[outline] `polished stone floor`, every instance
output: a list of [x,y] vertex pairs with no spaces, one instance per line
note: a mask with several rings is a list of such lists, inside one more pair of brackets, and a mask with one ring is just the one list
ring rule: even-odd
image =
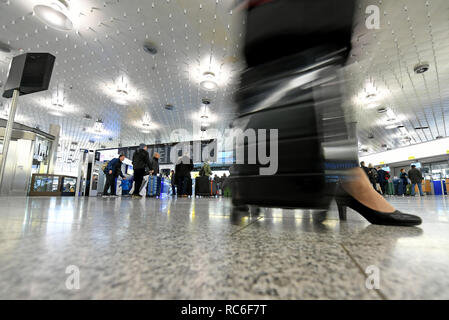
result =
[[[232,214],[230,201],[226,199],[129,199],[16,197],[0,198],[0,299],[449,299],[449,198],[434,196],[421,198],[388,198],[398,209],[421,216],[424,222],[419,228],[372,226],[353,211],[348,212],[348,220],[340,223],[334,204],[328,214],[296,210],[264,209],[257,215]],[[378,275],[379,289],[371,289],[369,279]],[[70,286],[78,273],[79,269],[79,290]]]

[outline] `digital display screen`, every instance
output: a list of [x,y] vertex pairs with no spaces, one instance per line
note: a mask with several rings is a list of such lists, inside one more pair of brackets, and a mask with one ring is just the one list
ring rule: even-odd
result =
[[100,162],[107,161],[109,161],[117,157],[118,157],[118,149],[113,149],[109,150],[103,150],[99,151],[100,155]]
[[128,165],[126,170],[126,174],[131,175],[135,174],[134,173],[133,167],[132,165]]
[[390,172],[390,167],[388,166],[384,166],[386,167],[382,167],[382,170],[389,172]]
[[418,168],[421,168],[421,163],[419,162],[414,162],[416,163],[411,163],[411,165],[415,165],[417,169]]

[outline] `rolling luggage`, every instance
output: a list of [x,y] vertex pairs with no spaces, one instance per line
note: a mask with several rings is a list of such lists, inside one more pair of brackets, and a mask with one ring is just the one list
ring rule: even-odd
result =
[[387,195],[393,195],[395,194],[394,185],[392,181],[388,181],[387,186]]
[[[298,1],[279,0],[255,2],[248,11],[244,53],[249,68],[241,76],[240,86],[235,97],[238,117],[233,124],[234,128],[257,133],[259,129],[265,129],[267,137],[270,129],[277,129],[277,169],[274,174],[262,175],[259,169],[265,166],[258,160],[250,164],[247,154],[256,143],[258,151],[261,142],[240,141],[236,149],[243,148],[245,152],[245,163],[234,165],[230,168],[233,204],[240,207],[247,204],[274,207],[327,209],[333,197],[336,184],[344,175],[347,170],[358,166],[357,143],[353,125],[348,128],[341,105],[341,67],[347,60],[351,39],[352,22],[355,5],[355,0],[341,1],[328,0]],[[324,11],[333,13],[323,18]],[[271,141],[264,146],[268,151]]]
[[207,176],[200,176],[195,179],[195,195],[202,196],[213,196],[217,195],[218,190],[216,182],[212,180]]
[[211,191],[210,180],[208,176],[200,176],[195,178],[195,195],[198,196],[209,196],[211,195]]
[[411,195],[411,191],[412,185],[410,184],[409,183],[406,187],[406,195]]
[[122,188],[122,195],[126,195],[130,194],[130,191],[133,184],[133,180],[131,179],[129,180],[122,180],[121,186]]
[[[247,164],[250,147],[264,142],[259,140],[251,144],[244,140],[236,148],[244,148],[245,164],[235,164],[230,168],[233,204],[239,206],[247,204],[274,207],[327,209],[333,197],[336,183],[345,169],[357,167],[357,142],[350,135],[344,119],[344,113],[341,107],[339,80],[338,76],[342,57],[338,54],[331,55],[325,48],[318,48],[250,69],[242,75],[241,87],[236,96],[240,115],[234,122],[234,128],[257,131],[264,128],[268,138],[270,129],[278,129],[278,171],[272,175],[261,175],[259,169],[264,166],[257,160],[256,164]],[[279,93],[280,88],[289,88],[284,92]]]
[[161,182],[161,177],[157,176],[151,176],[149,177],[148,186],[148,196],[152,197],[161,195],[160,194]]

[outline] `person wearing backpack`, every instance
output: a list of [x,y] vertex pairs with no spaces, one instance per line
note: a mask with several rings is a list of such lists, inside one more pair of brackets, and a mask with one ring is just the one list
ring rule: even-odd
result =
[[[106,178],[106,182],[104,187],[103,196],[104,197],[113,196],[111,197],[116,197],[116,185],[115,180],[119,175],[121,178],[125,178],[121,170],[122,163],[125,158],[125,154],[120,154],[120,156],[109,161],[104,171]],[[110,194],[108,193],[109,189],[111,189],[111,193]]]
[[147,167],[150,171],[153,165],[149,157],[148,148],[145,144],[139,144],[139,149],[135,152],[133,156],[132,163],[134,171],[134,180],[135,184],[134,191],[132,195],[133,198],[143,198],[139,193],[143,182],[144,176],[149,174],[149,171],[147,172]]
[[422,183],[423,177],[421,171],[417,169],[415,165],[411,165],[411,169],[408,172],[408,176],[411,181],[411,196],[415,196],[415,185],[418,185],[420,196],[424,196],[424,194],[422,188]]
[[376,169],[375,169],[371,163],[368,166],[368,177],[375,190],[380,193],[377,189],[376,186],[378,178],[378,173]]

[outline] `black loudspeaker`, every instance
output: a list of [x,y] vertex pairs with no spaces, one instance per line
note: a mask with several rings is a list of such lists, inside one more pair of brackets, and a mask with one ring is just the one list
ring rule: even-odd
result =
[[12,97],[14,90],[18,89],[20,91],[20,95],[24,95],[46,90],[48,89],[55,60],[54,56],[48,53],[26,53],[13,58],[9,72],[7,81],[4,87],[3,97],[8,98]]

